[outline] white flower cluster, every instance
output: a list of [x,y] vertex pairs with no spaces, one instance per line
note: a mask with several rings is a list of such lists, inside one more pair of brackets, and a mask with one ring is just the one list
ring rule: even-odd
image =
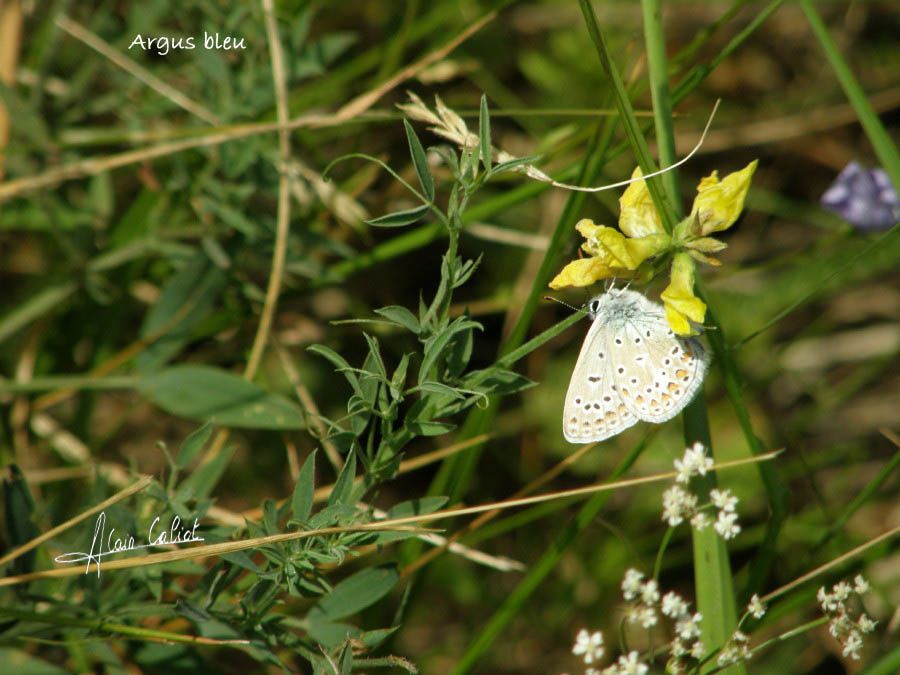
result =
[[698,497],[679,484],[687,485],[692,477],[705,475],[713,467],[713,459],[706,454],[704,446],[698,442],[685,450],[683,457],[675,460],[674,464],[677,474],[675,484],[663,493],[663,505],[662,520],[673,528],[685,521],[689,521],[694,530],[701,531],[712,523],[717,533],[727,540],[735,538],[741,530],[736,511],[738,500],[729,490],[721,490],[715,489],[710,492],[711,505],[719,510],[715,522],[698,505]]
[[642,573],[634,569],[628,569],[621,585],[624,599],[632,603],[627,612],[626,617],[629,623],[637,623],[647,630],[659,623],[655,605],[659,602],[660,596],[657,582],[652,579],[645,581]]
[[687,485],[691,478],[696,475],[704,475],[712,469],[714,463],[712,458],[707,455],[706,450],[702,444],[698,442],[686,450],[681,460],[676,459],[674,465],[677,472],[676,482]]
[[749,636],[737,629],[726,642],[719,655],[717,661],[718,665],[724,667],[750,658],[751,652],[749,645]]
[[863,635],[870,633],[875,629],[877,622],[868,617],[864,612],[860,613],[856,620],[852,619],[847,607],[847,602],[854,593],[860,597],[870,590],[869,583],[860,575],[856,575],[853,586],[843,580],[832,586],[831,592],[827,592],[824,586],[819,589],[817,599],[823,612],[830,618],[829,625],[829,633],[841,643],[843,656],[858,660],[860,657],[859,653],[863,645]]
[[761,619],[767,611],[767,606],[760,598],[758,594],[753,594],[747,607],[747,613],[756,619]]
[[[689,603],[672,590],[661,597],[657,582],[653,579],[645,580],[642,573],[634,569],[628,569],[622,583],[623,599],[632,603],[627,612],[626,617],[629,622],[639,624],[646,629],[656,625],[659,619],[658,612],[674,621],[674,636],[671,646],[671,658],[667,666],[669,672],[683,672],[687,667],[683,660],[688,657],[700,660],[704,653],[704,646],[700,639],[701,632],[699,626],[703,616],[699,613],[691,613]],[[629,672],[620,662],[618,671],[612,670],[612,674]]]

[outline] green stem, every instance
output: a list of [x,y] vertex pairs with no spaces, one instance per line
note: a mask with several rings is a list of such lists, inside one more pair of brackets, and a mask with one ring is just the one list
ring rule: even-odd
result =
[[[635,153],[638,164],[645,175],[655,172],[657,167],[652,157],[632,108],[628,94],[598,24],[589,0],[579,0],[589,34],[597,52],[604,74],[612,84],[615,95],[615,102],[629,141]],[[677,222],[673,206],[659,183],[659,177],[647,178],[646,185],[667,232],[671,232]]]
[[52,614],[44,612],[40,613],[6,606],[0,608],[0,615],[17,619],[21,621],[48,624],[72,628],[83,628],[92,631],[118,635],[132,639],[156,642],[171,643],[182,643],[198,645],[207,645],[216,647],[225,646],[237,646],[244,649],[250,641],[231,641],[227,640],[217,641],[212,641],[194,636],[145,628],[107,621],[103,619],[86,619]]
[[[659,0],[642,0],[645,44],[647,53],[651,95],[654,114],[654,121],[657,140],[657,150],[660,166],[667,167],[672,166],[677,161],[674,135],[672,127],[672,104],[669,87],[665,37],[662,22],[662,8]],[[677,216],[681,211],[678,175],[677,170],[670,170],[661,176],[661,183]]]

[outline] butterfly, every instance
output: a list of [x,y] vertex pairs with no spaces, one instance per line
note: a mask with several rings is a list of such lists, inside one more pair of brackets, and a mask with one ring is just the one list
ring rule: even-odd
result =
[[591,300],[588,307],[593,322],[584,341],[570,381],[564,407],[563,432],[567,442],[584,443],[605,440],[632,426],[639,420],[661,424],[677,415],[693,398],[702,384],[709,362],[708,353],[697,339],[677,336],[669,327],[663,307],[635,291],[613,288]]

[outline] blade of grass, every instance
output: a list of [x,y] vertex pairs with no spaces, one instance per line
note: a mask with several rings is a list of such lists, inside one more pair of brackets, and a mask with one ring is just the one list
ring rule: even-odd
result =
[[[712,527],[699,531],[692,529],[696,604],[704,619],[701,624],[702,638],[707,649],[714,649],[725,644],[737,625],[737,613],[734,594],[734,586],[728,552],[723,540]],[[675,160],[675,145],[665,48],[666,43],[662,21],[662,10],[658,0],[642,0],[644,27],[656,131],[661,164],[671,166]],[[687,446],[699,441],[712,451],[705,397],[702,390],[684,410],[684,433]],[[668,191],[672,211],[669,223],[679,219],[681,212],[677,179],[675,169],[662,176],[664,188]],[[716,483],[716,477],[711,474],[698,481],[697,493],[704,502]],[[733,673],[747,673],[742,663],[727,669]],[[701,672],[708,672],[715,667],[712,661],[701,666]],[[666,206],[654,197],[656,207],[659,212]]]
[[882,166],[895,186],[900,186],[900,153],[873,108],[859,82],[837,48],[821,18],[809,0],[800,0],[800,5],[834,72],[858,116],[860,123],[865,131]]
[[[644,175],[657,171],[657,165],[652,157],[633,109],[623,81],[609,51],[604,37],[597,22],[589,0],[578,0],[591,39],[597,51],[602,70],[612,85],[616,106],[620,114],[620,118],[639,165]],[[658,177],[647,179],[646,184],[658,212],[667,231],[671,232],[677,222],[672,202],[667,198]]]

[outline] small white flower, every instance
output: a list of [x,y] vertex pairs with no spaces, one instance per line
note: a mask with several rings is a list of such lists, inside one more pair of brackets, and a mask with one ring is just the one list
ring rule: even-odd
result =
[[707,455],[704,447],[701,443],[696,443],[686,450],[683,456],[680,460],[676,459],[674,465],[677,472],[676,482],[685,484],[689,482],[690,478],[695,475],[705,475],[714,465],[712,458]]
[[601,671],[597,670],[593,668],[589,668],[585,671],[585,675],[601,675]]
[[688,615],[683,616],[677,620],[675,629],[677,634],[682,640],[687,641],[700,637],[701,633],[699,624],[702,620],[702,615],[698,612],[692,616]]
[[705,650],[703,642],[698,640],[693,643],[690,649],[690,654],[693,658],[698,660],[702,659],[705,654]]
[[672,642],[670,651],[672,655],[677,658],[683,657],[688,654],[688,650],[683,641],[677,638]]
[[719,666],[726,666],[749,658],[751,654],[749,647],[749,637],[739,630],[734,632],[720,652],[717,662]]
[[641,608],[639,615],[639,622],[643,628],[648,629],[654,626],[658,623],[658,618],[655,609],[652,607],[646,606]]
[[620,656],[617,662],[618,672],[621,675],[645,675],[648,671],[648,667],[644,664],[639,662],[639,653],[636,651],[632,651],[626,656]]
[[873,632],[877,624],[877,621],[874,621],[870,618],[863,612],[858,618],[857,625],[859,629],[863,634],[867,634]]
[[840,606],[832,594],[826,592],[824,585],[817,591],[817,599],[823,612],[827,613],[837,611]]
[[712,521],[706,513],[702,512],[697,512],[691,519],[690,523],[693,529],[697,531],[702,531],[708,527]]
[[582,655],[585,663],[590,664],[601,658],[605,652],[603,645],[604,641],[602,633],[598,631],[591,633],[586,629],[581,629],[576,637],[576,641],[571,652],[576,655]]
[[714,527],[717,532],[724,540],[734,539],[741,530],[740,526],[737,522],[738,515],[733,512],[720,511]]
[[854,590],[857,594],[862,595],[866,593],[870,590],[870,586],[868,581],[860,574],[854,578]]
[[860,658],[859,652],[863,645],[862,637],[856,630],[851,630],[843,644],[843,656],[848,656],[855,660],[859,660]]
[[754,618],[759,619],[763,617],[767,610],[767,606],[760,598],[758,594],[754,594],[751,598],[747,608],[747,610]]
[[627,570],[621,585],[624,599],[628,601],[635,599],[641,591],[643,575],[642,573],[632,568]]
[[836,600],[841,603],[845,602],[849,597],[853,589],[851,587],[846,581],[841,581],[833,586],[833,595]]
[[733,495],[730,490],[722,490],[714,489],[710,491],[710,497],[713,504],[719,509],[729,512],[734,512],[738,502],[738,498]]
[[662,599],[662,603],[661,610],[664,615],[674,619],[676,619],[688,613],[688,603],[681,598],[678,594],[673,591],[669,591]]
[[663,510],[662,519],[671,526],[674,527],[682,523],[685,518],[689,518],[696,509],[697,501],[696,496],[675,485],[666,490],[663,494]]
[[659,601],[660,597],[657,580],[651,579],[642,585],[641,592],[641,596],[642,602],[648,605],[653,605]]
[[645,629],[650,628],[658,623],[658,618],[654,607],[637,604],[628,608],[625,616],[628,623],[635,624],[639,624]]

